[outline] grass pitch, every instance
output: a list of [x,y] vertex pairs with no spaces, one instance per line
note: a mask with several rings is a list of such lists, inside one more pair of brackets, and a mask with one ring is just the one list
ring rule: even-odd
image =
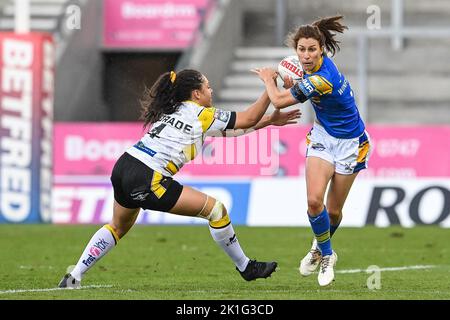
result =
[[[280,266],[271,278],[248,282],[244,281],[236,271],[233,264],[212,239],[206,226],[135,226],[119,244],[87,273],[81,284],[86,288],[78,290],[55,289],[67,267],[76,263],[87,242],[99,226],[11,225],[0,225],[0,299],[156,299],[160,300],[185,299],[227,300],[232,299],[285,300],[315,299],[450,299],[449,230],[435,227],[420,227],[405,229],[396,227],[384,228],[340,228],[333,238],[333,247],[340,256],[336,268],[336,280],[331,287],[319,288],[316,274],[306,278],[300,276],[297,268],[300,260],[309,248],[312,234],[310,228],[252,227],[234,226],[239,240],[248,257],[263,260],[276,260]],[[381,289],[369,290],[366,283],[370,275],[364,271],[373,264],[381,268],[380,279]]]

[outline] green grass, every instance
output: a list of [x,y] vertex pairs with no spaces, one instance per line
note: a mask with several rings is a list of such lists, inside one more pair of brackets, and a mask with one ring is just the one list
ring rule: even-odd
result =
[[308,250],[311,236],[310,228],[277,228],[235,227],[240,243],[249,257],[261,260],[276,260],[279,264],[277,271],[270,279],[245,282],[235,270],[234,266],[212,239],[206,226],[135,226],[119,245],[91,269],[82,281],[84,286],[100,285],[105,287],[70,290],[6,292],[10,290],[23,290],[55,288],[68,266],[76,263],[87,242],[99,226],[12,225],[0,225],[0,299],[215,299],[272,299],[444,299],[450,299],[449,230],[435,227],[418,227],[410,229],[394,228],[340,228],[333,239],[333,245],[340,258],[335,270],[364,269],[373,264],[381,268],[420,265],[434,265],[431,269],[381,272],[381,290],[369,290],[366,285],[369,274],[364,272],[354,273],[337,273],[335,283],[327,288],[319,288],[315,274],[306,278],[300,276],[297,269],[299,260]]

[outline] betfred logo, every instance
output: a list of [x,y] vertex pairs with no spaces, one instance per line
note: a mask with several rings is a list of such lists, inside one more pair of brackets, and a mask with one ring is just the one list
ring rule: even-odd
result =
[[32,211],[30,194],[34,191],[32,184],[32,139],[33,135],[32,120],[33,95],[34,91],[33,74],[33,65],[35,61],[33,41],[28,40],[5,38],[0,40],[0,132],[0,151],[1,165],[0,174],[1,178],[0,187],[0,214],[4,216],[7,221],[16,222],[25,221]]

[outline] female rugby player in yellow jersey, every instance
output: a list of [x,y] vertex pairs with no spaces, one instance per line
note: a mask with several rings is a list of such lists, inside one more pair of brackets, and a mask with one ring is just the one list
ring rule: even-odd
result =
[[[283,125],[295,122],[300,116],[299,110],[287,112],[276,111],[271,115],[264,116],[270,101],[266,92],[253,104],[242,112],[225,111],[212,107],[212,90],[206,77],[196,70],[183,70],[177,74],[173,72],[167,72],[160,76],[151,89],[146,91],[142,101],[144,126],[151,126],[150,130],[133,146],[124,153],[115,164],[111,177],[114,193],[113,217],[111,222],[97,231],[89,242],[74,269],[60,281],[59,287],[75,288],[80,286],[80,282],[84,274],[118,242],[130,229],[136,221],[140,208],[168,212],[173,214],[203,218],[209,221],[209,230],[214,240],[229,256],[244,279],[248,281],[260,278],[267,278],[277,267],[277,262],[260,262],[248,259],[240,246],[232,226],[227,210],[220,201],[188,186],[183,186],[171,178],[179,171],[183,165],[193,159],[201,149],[205,135],[232,130],[253,128],[257,129],[270,125]],[[243,133],[242,131],[227,136],[235,136]]]
[[[309,25],[302,26],[288,36],[288,43],[296,52],[305,72],[304,79],[295,84],[287,76],[285,80],[285,87],[290,89],[279,91],[275,84],[276,71],[268,68],[254,70],[264,82],[269,96],[276,109],[281,109],[310,99],[316,115],[315,123],[307,137],[306,181],[307,191],[308,216],[315,236],[311,250],[301,261],[299,269],[302,275],[308,276],[320,265],[318,281],[321,286],[329,285],[334,279],[334,266],[338,258],[331,246],[331,237],[338,227],[342,218],[342,210],[351,187],[359,171],[366,168],[370,152],[370,140],[358,110],[350,84],[331,59],[327,56],[327,51],[334,55],[339,48],[338,41],[334,39],[334,32],[342,33],[347,27],[341,24],[342,15],[321,19]],[[324,200],[326,188],[330,184],[325,205]]]

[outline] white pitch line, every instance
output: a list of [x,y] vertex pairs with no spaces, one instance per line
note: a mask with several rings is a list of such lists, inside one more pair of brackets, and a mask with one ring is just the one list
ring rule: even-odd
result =
[[344,273],[342,274],[349,273],[359,273],[364,272],[364,273],[368,272],[379,271],[397,271],[410,270],[425,269],[429,269],[437,267],[433,265],[414,265],[412,266],[394,267],[390,267],[374,269],[356,269],[340,270],[336,270],[335,273]]
[[[0,291],[0,294],[23,293],[32,292],[44,292],[55,291],[68,290],[72,290],[69,288],[45,288],[43,289],[28,289],[8,290]],[[111,285],[91,285],[87,286],[83,286],[79,289],[72,289],[75,290],[87,289],[96,288],[109,288],[113,286]]]

